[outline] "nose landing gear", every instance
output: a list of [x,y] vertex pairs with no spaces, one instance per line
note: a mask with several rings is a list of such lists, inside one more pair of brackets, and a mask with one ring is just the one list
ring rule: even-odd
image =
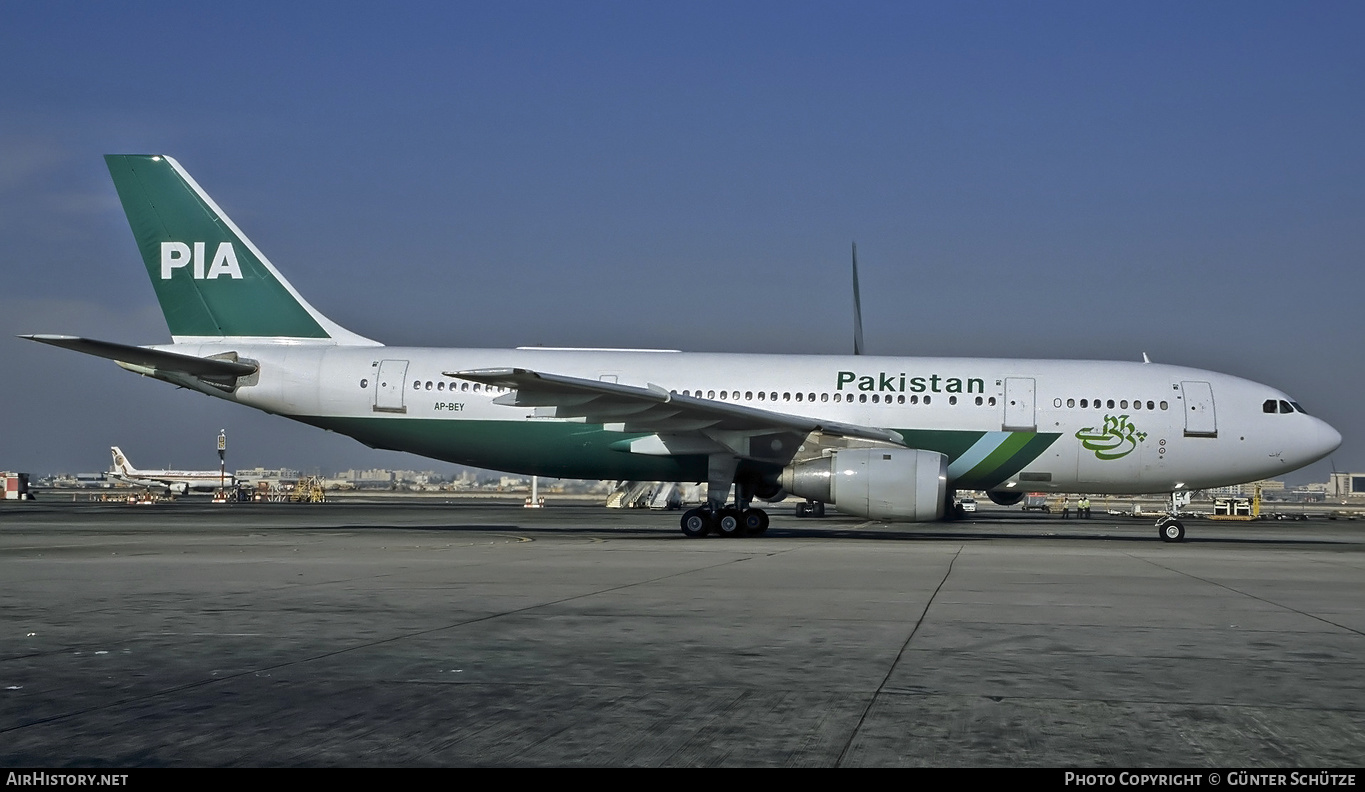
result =
[[1170,543],[1183,542],[1185,537],[1185,527],[1177,516],[1191,503],[1192,493],[1188,491],[1177,491],[1171,493],[1168,508],[1168,514],[1157,521],[1158,535],[1164,541]]
[[1159,520],[1157,524],[1159,537],[1166,542],[1183,542],[1185,537],[1185,529],[1181,521],[1173,516],[1167,516]]

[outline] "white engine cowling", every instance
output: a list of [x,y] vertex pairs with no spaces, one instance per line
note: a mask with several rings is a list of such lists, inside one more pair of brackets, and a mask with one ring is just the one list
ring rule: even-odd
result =
[[871,519],[894,521],[927,522],[943,518],[947,483],[947,457],[940,453],[917,449],[858,448],[837,450],[828,456],[792,465],[783,470],[781,482],[785,490],[799,497],[833,504],[842,512]]

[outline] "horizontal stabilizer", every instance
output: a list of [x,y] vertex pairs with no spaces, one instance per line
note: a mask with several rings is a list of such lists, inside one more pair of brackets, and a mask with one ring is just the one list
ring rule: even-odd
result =
[[219,380],[249,376],[259,370],[255,365],[223,359],[206,358],[73,336],[33,334],[20,337],[123,363],[146,367],[165,372],[175,372],[203,378]]

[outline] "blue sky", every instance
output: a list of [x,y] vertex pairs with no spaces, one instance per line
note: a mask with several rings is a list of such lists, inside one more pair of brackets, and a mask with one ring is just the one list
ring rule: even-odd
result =
[[[163,152],[176,157],[319,309],[353,330],[391,344],[649,346],[708,351],[846,352],[851,344],[848,251],[858,241],[867,345],[871,353],[1157,360],[1230,372],[1284,388],[1346,435],[1333,461],[1340,470],[1364,470],[1359,269],[1365,249],[1365,7],[1358,3],[608,3],[0,3],[0,332],[0,357],[10,375],[0,382],[0,466],[40,472],[104,469],[111,443],[154,466],[212,467],[217,429],[228,428],[235,463],[333,468],[431,465],[131,376],[106,363],[11,338],[21,332],[69,332],[140,344],[168,338],[102,160],[103,153]],[[1290,480],[1326,478],[1327,461]]]

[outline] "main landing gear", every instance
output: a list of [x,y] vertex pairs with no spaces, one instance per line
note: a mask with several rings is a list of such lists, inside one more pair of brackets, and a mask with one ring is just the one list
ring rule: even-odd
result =
[[769,517],[764,510],[756,508],[741,509],[730,506],[715,511],[702,507],[686,511],[680,520],[682,531],[686,536],[695,538],[715,533],[723,537],[744,536],[754,536],[763,534],[769,527]]
[[[680,522],[683,535],[695,538],[714,533],[724,537],[762,535],[769,526],[769,516],[761,509],[749,507],[754,495],[754,483],[734,480],[739,459],[727,454],[713,454],[708,459],[708,482],[707,502],[703,507],[691,509],[684,513]],[[726,506],[725,500],[733,481],[735,489],[735,504]]]

